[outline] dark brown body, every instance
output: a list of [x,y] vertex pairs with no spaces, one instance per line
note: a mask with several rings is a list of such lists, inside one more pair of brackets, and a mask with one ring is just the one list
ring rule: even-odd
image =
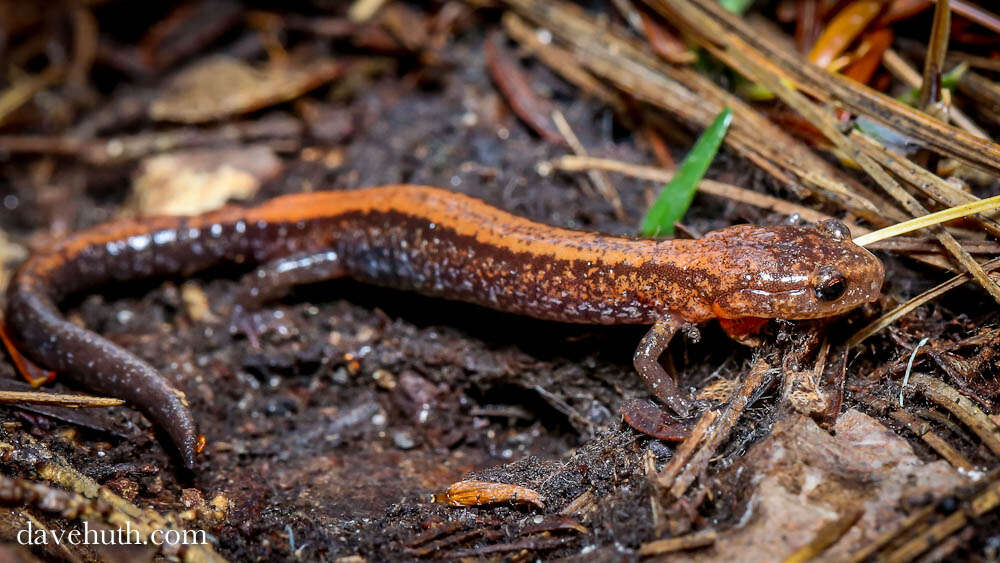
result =
[[[799,227],[736,227],[711,233],[699,241],[635,240],[554,228],[513,216],[469,197],[434,188],[411,186],[393,186],[346,192],[323,192],[285,196],[251,209],[228,208],[194,218],[163,218],[109,224],[78,234],[50,252],[31,257],[15,275],[8,294],[7,327],[20,349],[38,364],[71,375],[95,390],[133,402],[168,430],[189,464],[193,463],[196,432],[182,396],[145,362],[93,333],[67,322],[56,307],[65,296],[104,284],[169,274],[190,273],[227,261],[267,264],[259,276],[251,276],[246,301],[269,297],[289,285],[340,276],[480,304],[505,311],[558,321],[602,324],[702,322],[712,318],[770,317],[809,318],[838,314],[876,296],[882,280],[881,264],[871,255],[847,241],[833,240],[816,230]],[[825,303],[807,295],[816,264],[836,264],[852,282],[842,297]]]

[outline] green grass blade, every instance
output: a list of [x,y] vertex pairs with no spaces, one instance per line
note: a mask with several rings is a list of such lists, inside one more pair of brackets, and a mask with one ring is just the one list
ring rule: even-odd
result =
[[719,0],[720,5],[730,12],[741,15],[747,11],[754,2],[754,0]]
[[[968,69],[968,63],[962,62],[952,69],[941,76],[941,85],[942,89],[954,90],[964,74]],[[909,90],[896,99],[911,106],[916,106],[920,95],[920,88],[914,88]]]
[[693,200],[698,185],[715,157],[732,120],[732,111],[726,106],[702,134],[678,168],[672,181],[665,185],[658,197],[645,216],[641,224],[640,233],[644,237],[669,236],[674,235],[674,223],[682,218]]

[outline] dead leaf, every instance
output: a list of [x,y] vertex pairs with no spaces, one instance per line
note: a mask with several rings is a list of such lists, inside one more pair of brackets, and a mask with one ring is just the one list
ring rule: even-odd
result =
[[224,56],[215,56],[200,61],[175,76],[162,94],[149,105],[149,117],[155,120],[188,123],[202,123],[245,113],[294,99],[341,75],[342,65],[328,58],[303,61],[286,60],[261,67],[253,67],[240,60]]
[[277,176],[283,168],[281,161],[268,147],[258,145],[244,148],[186,151],[148,157],[143,160],[133,187],[132,206],[141,216],[160,215],[194,215],[220,207],[231,199],[247,199],[255,194],[264,180]]
[[831,436],[808,417],[795,415],[778,423],[769,439],[755,445],[743,462],[755,477],[755,490],[742,519],[745,523],[720,534],[711,556],[714,561],[781,561],[806,544],[825,526],[850,510],[860,506],[865,514],[821,557],[825,560],[847,560],[849,554],[863,547],[883,532],[896,527],[907,515],[899,506],[904,499],[943,496],[971,481],[942,460],[929,463],[920,460],[906,441],[874,419],[856,410],[849,410],[839,418]]

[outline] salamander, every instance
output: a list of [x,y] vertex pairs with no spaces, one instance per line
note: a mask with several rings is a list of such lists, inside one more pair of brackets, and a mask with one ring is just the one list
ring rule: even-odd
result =
[[634,353],[634,365],[654,395],[680,416],[686,416],[693,405],[657,360],[678,329],[718,318],[733,335],[754,319],[810,319],[838,315],[878,297],[885,272],[877,257],[852,242],[842,223],[830,220],[815,227],[739,225],[714,231],[697,240],[636,239],[557,228],[515,216],[470,197],[434,187],[398,185],[360,189],[286,195],[249,208],[230,206],[198,216],[150,218],[109,223],[75,234],[49,251],[33,254],[13,275],[7,294],[6,327],[17,348],[39,365],[71,376],[84,386],[131,403],[166,430],[190,468],[199,449],[195,422],[182,394],[144,360],[91,331],[69,322],[59,310],[61,300],[104,284],[165,275],[188,275],[229,261],[260,266],[241,283],[237,310],[277,297],[292,286],[341,277],[472,303],[516,314],[569,323],[652,325]]

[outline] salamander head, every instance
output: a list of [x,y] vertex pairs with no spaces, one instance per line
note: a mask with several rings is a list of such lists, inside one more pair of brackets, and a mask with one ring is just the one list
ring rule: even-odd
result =
[[850,241],[849,231],[841,222],[829,220],[815,227],[791,226],[761,227],[742,225],[710,233],[700,240],[707,242],[716,238],[726,241],[727,264],[718,266],[739,271],[739,276],[727,277],[712,299],[714,313],[721,318],[735,319],[747,317],[797,319],[812,319],[838,315],[878,298],[884,277],[884,266],[874,255]]

